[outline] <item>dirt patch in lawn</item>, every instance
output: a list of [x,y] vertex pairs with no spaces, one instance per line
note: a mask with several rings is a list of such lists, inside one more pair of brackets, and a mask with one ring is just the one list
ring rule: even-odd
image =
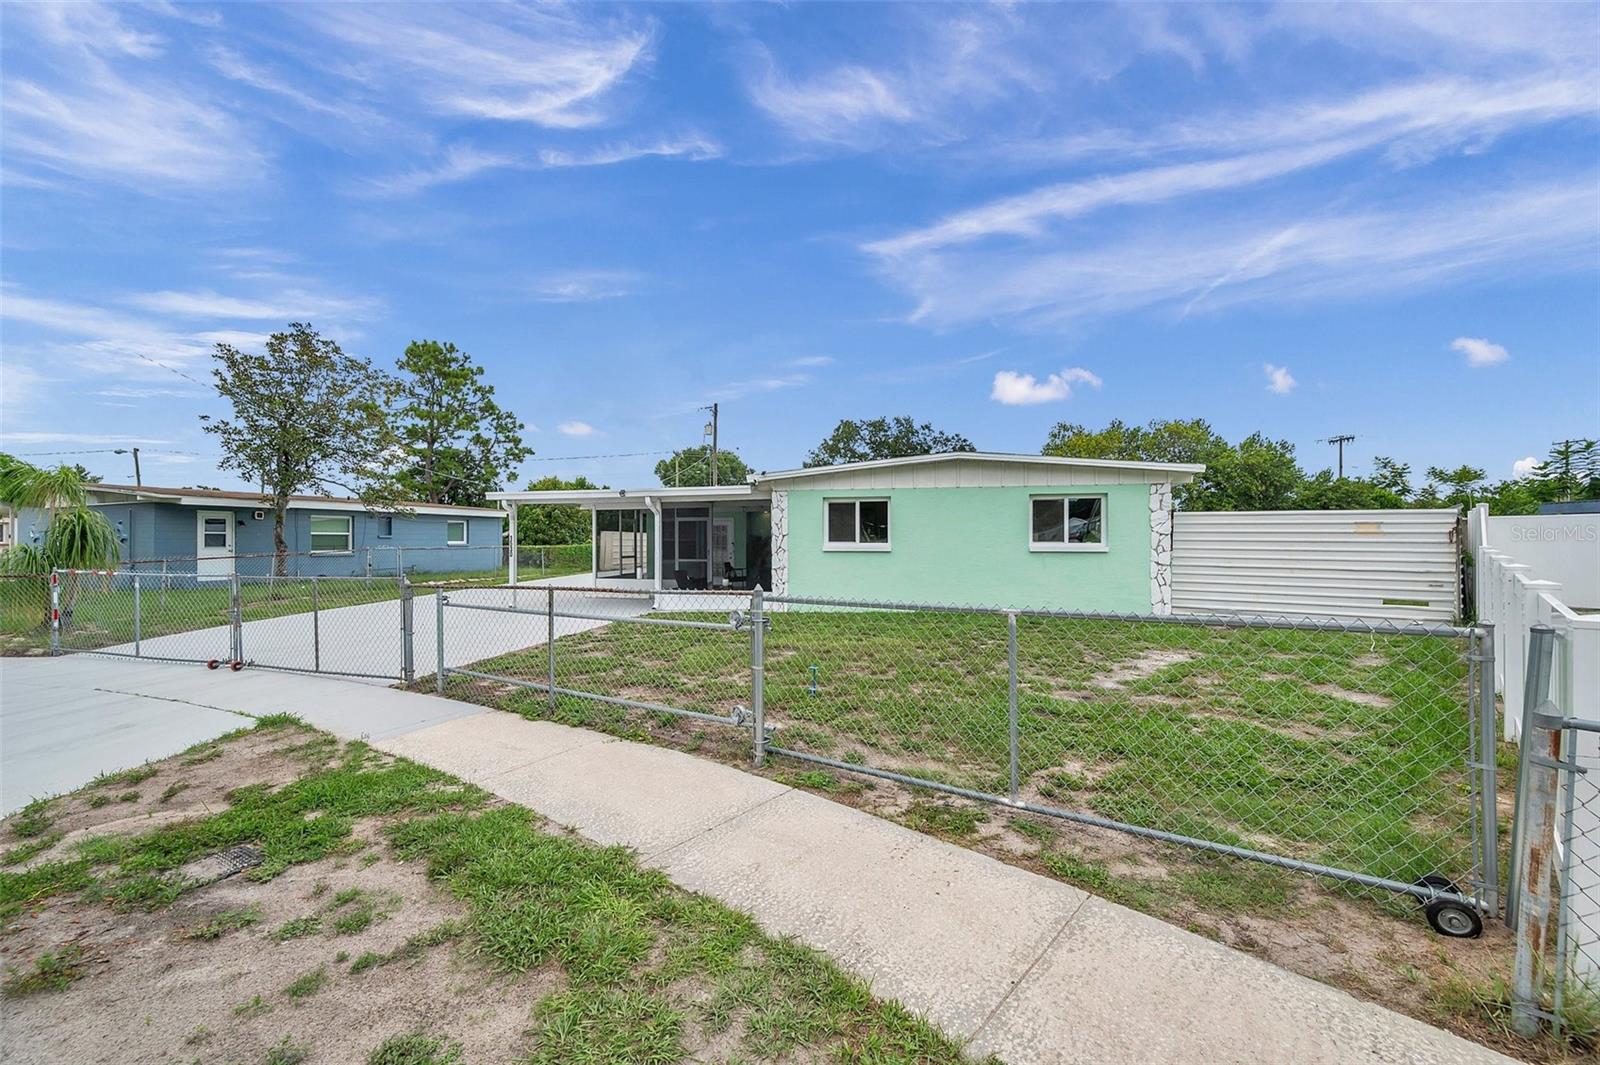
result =
[[1126,687],[1128,683],[1149,678],[1162,669],[1198,658],[1197,652],[1167,648],[1150,648],[1136,657],[1120,660],[1091,679],[1090,683],[1095,687],[1105,690],[1117,690]]
[[1330,683],[1310,685],[1309,689],[1323,695],[1377,709],[1386,709],[1394,706],[1394,700],[1390,697],[1375,693],[1352,691]]
[[[429,884],[420,863],[396,863],[376,844],[369,852],[298,866],[265,884],[235,876],[194,892],[164,910],[120,912],[95,903],[59,903],[25,919],[0,944],[7,967],[22,968],[41,952],[75,944],[89,959],[90,974],[65,994],[28,996],[8,1003],[2,1057],[19,1065],[82,1061],[259,1061],[285,1040],[309,1050],[311,1061],[360,1062],[387,1036],[448,1024],[450,1033],[464,1044],[465,1061],[514,1062],[526,1048],[529,1005],[561,985],[558,975],[541,970],[513,979],[497,976],[475,961],[456,938],[432,945],[412,959],[350,972],[363,955],[389,956],[405,943],[465,917],[465,907]],[[342,935],[335,923],[369,899],[378,899],[382,913],[364,928]],[[253,914],[251,923],[211,939],[193,938],[232,915]],[[316,930],[285,937],[284,928],[309,927],[315,917]]]

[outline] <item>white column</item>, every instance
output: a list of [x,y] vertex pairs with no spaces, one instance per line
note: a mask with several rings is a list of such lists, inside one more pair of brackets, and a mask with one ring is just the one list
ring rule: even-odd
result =
[[662,509],[658,499],[646,496],[646,502],[653,517],[652,542],[652,557],[653,587],[656,592],[660,592],[663,587],[662,563],[663,559],[662,540]]
[[779,596],[789,595],[787,534],[788,530],[788,504],[786,491],[774,491],[771,500],[771,544],[772,594]]

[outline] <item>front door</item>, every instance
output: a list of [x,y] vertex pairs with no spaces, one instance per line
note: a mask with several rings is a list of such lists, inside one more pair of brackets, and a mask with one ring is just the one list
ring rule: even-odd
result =
[[733,562],[732,545],[732,520],[719,518],[712,521],[711,530],[710,560],[711,564],[711,583],[716,586],[725,583],[726,566]]
[[201,580],[224,580],[233,574],[235,557],[234,538],[234,517],[231,511],[203,511],[197,511],[197,561],[196,566],[197,578]]

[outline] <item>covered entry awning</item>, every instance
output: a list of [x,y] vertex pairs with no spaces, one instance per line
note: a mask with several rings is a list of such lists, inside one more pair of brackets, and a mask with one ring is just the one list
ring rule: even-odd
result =
[[[609,576],[618,580],[637,580],[658,589],[663,588],[663,518],[690,508],[703,508],[699,520],[705,523],[713,507],[764,508],[770,499],[770,489],[754,484],[634,489],[532,490],[489,493],[488,498],[508,511],[510,543],[517,543],[517,507],[524,505],[580,506],[593,512],[593,553],[591,573],[597,578]],[[508,581],[517,582],[517,551],[508,551]],[[679,553],[676,536],[670,553]]]

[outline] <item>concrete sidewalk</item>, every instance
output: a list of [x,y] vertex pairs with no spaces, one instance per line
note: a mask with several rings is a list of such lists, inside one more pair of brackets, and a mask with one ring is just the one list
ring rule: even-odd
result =
[[[1475,1044],[1070,887],[784,785],[687,754],[419,695],[318,677],[267,673],[211,674],[186,668],[75,658],[55,689],[63,697],[73,685],[134,700],[183,702],[229,713],[295,712],[318,726],[458,775],[602,843],[629,846],[679,884],[750,913],[767,931],[812,945],[968,1045],[975,1054],[994,1052],[1012,1064],[1084,1062],[1489,1063],[1510,1060]],[[5,704],[13,702],[15,661],[0,668]],[[24,664],[48,670],[63,660]]]

